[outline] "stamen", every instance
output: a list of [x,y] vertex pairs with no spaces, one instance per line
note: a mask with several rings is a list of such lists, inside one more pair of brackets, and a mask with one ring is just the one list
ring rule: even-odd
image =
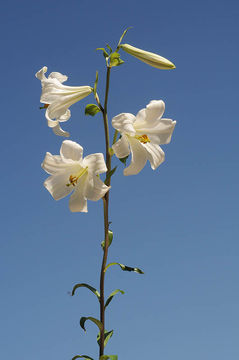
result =
[[77,183],[80,177],[81,177],[88,171],[88,167],[81,169],[81,171],[75,175],[70,175],[69,179],[69,183],[66,184],[67,187],[68,185],[68,187],[72,185],[72,186],[76,186]]
[[44,104],[44,106],[38,108],[40,109],[44,109],[48,108],[49,104]]
[[144,144],[148,143],[149,141],[150,143],[150,140],[146,134],[142,135],[135,135],[136,140],[137,139]]

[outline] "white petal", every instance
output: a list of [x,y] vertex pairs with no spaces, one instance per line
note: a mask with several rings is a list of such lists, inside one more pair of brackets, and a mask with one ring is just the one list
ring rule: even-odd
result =
[[124,169],[124,175],[128,176],[129,175],[135,175],[137,174],[142,170],[145,165],[147,160],[146,151],[142,143],[136,139],[131,137],[128,137],[131,149],[132,155],[131,163],[128,167]]
[[46,78],[44,74],[47,72],[47,68],[45,65],[43,68],[38,71],[35,75],[38,79],[42,81],[43,79],[47,79]]
[[110,187],[106,186],[101,180],[99,177],[93,175],[93,176],[88,178],[88,181],[85,194],[86,198],[93,201],[97,201],[103,197],[108,190],[109,192]]
[[176,124],[176,121],[174,121],[170,119],[160,119],[150,123],[142,125],[137,127],[136,128],[135,126],[137,135],[140,135],[147,134],[152,143],[159,144],[166,144],[170,142],[171,140],[172,134]]
[[53,176],[48,177],[44,183],[44,185],[49,192],[51,193],[52,197],[56,200],[63,198],[69,194],[72,190],[72,186],[66,186],[69,182],[69,177],[71,173],[71,172],[64,171],[57,174],[51,175]]
[[129,142],[128,144],[127,136],[123,135],[122,136],[116,143],[112,145],[112,148],[115,154],[118,158],[123,158],[127,157],[130,153]]
[[107,168],[105,163],[104,156],[102,153],[97,153],[86,156],[83,160],[82,165],[82,167],[89,167],[89,171],[94,174],[97,175],[103,173],[107,171]]
[[52,129],[55,135],[61,136],[68,137],[70,136],[69,132],[65,131],[61,128],[59,123],[57,122],[59,121],[55,121],[55,123],[58,123],[53,127],[52,128]]
[[43,161],[42,166],[42,167],[47,173],[52,174],[58,173],[63,171],[69,169],[69,165],[70,167],[71,165],[64,162],[63,161],[60,155],[52,155],[51,153],[47,152]]
[[62,145],[60,150],[60,154],[64,161],[65,160],[69,160],[78,161],[82,160],[83,151],[83,147],[82,147],[77,143],[70,140],[66,140],[62,142]]
[[88,212],[87,207],[87,200],[85,196],[85,190],[86,190],[88,174],[85,174],[80,178],[78,183],[76,187],[75,186],[75,190],[71,196],[69,202],[69,207],[72,212]]
[[158,145],[150,143],[148,143],[143,145],[147,152],[147,159],[150,161],[151,167],[154,171],[165,159],[165,155],[162,149]]
[[112,118],[112,126],[122,134],[123,133],[130,134],[128,135],[134,136],[135,134],[135,132],[133,124],[135,120],[135,116],[133,114],[127,113],[122,113]]
[[161,118],[165,110],[165,103],[161,100],[152,100],[146,107],[146,117],[145,121],[148,122],[150,122]]
[[49,74],[48,79],[50,78],[54,78],[56,79],[61,83],[65,82],[68,78],[67,76],[62,74],[58,72],[53,72]]

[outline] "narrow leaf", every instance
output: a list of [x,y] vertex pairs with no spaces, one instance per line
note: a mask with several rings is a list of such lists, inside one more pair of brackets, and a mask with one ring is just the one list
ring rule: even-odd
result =
[[112,53],[112,49],[108,43],[106,46],[109,50],[111,54]]
[[126,167],[126,162],[129,156],[127,156],[123,158],[119,158],[119,159]]
[[109,55],[104,48],[97,48],[96,50],[98,51],[99,50],[103,51],[103,56],[106,58],[110,57],[109,56]]
[[112,263],[108,264],[105,268],[105,273],[107,269],[111,266],[115,265],[119,265],[122,270],[125,271],[133,271],[140,274],[144,274],[144,273],[141,269],[134,267],[130,267],[123,264],[117,263]]
[[110,179],[115,172],[117,168],[117,166],[115,166],[112,170],[107,173],[106,178],[104,182],[105,183]]
[[120,292],[122,294],[126,293],[125,292],[119,289],[117,289],[111,293],[106,301],[105,305],[105,309],[107,307],[112,300],[115,295]]
[[[110,230],[108,230],[109,243],[108,248],[111,244],[113,239],[113,232]],[[105,241],[104,239],[101,243],[101,246],[104,251],[105,244]]]
[[121,37],[120,38],[117,48],[118,49],[119,48],[122,41],[128,30],[132,28],[133,27],[129,27],[125,30],[124,31]]
[[72,293],[71,295],[74,296],[76,290],[81,287],[85,287],[89,289],[91,291],[96,295],[99,300],[100,298],[100,293],[93,287],[85,283],[78,283],[80,284],[76,284],[73,288]]
[[85,115],[88,115],[93,116],[97,114],[97,113],[101,111],[99,107],[97,105],[93,104],[88,104],[87,106],[86,104],[85,111]]
[[71,359],[74,360],[81,358],[88,360],[94,360],[94,359],[86,355],[77,355]]
[[94,84],[94,90],[93,91],[95,96],[96,94],[98,82],[98,71],[96,71],[96,78]]
[[[109,340],[112,336],[113,334],[113,330],[109,331],[105,330],[104,333],[104,347],[106,346]],[[100,347],[100,331],[97,336],[97,342]]]
[[84,331],[86,331],[85,326],[85,321],[88,320],[89,320],[95,323],[98,327],[100,331],[102,330],[103,326],[101,322],[97,319],[92,317],[81,317],[80,322],[80,326],[82,327]]

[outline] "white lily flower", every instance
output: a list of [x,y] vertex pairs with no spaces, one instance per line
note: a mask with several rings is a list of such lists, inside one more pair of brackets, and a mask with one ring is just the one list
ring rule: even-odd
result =
[[165,155],[159,144],[166,144],[170,142],[171,138],[176,122],[169,119],[162,118],[165,108],[165,103],[161,100],[153,100],[143,109],[139,111],[135,118],[134,114],[126,113],[122,113],[116,116],[112,120],[112,126],[121,133],[121,137],[112,147],[117,157],[122,158],[127,157],[131,151],[132,155],[131,163],[128,167],[124,169],[124,175],[134,175],[139,173],[143,169],[148,159],[154,171],[165,159]]
[[87,200],[99,201],[110,188],[101,181],[98,175],[107,171],[107,169],[102,152],[89,155],[83,158],[83,148],[78,143],[68,140],[64,140],[60,150],[60,155],[53,155],[47,152],[41,167],[48,173],[51,174],[43,184],[55,200],[62,199],[73,191],[69,203],[70,210],[73,212],[87,212]]
[[68,79],[68,77],[58,72],[53,72],[49,74],[48,78],[44,75],[47,71],[47,67],[45,66],[34,75],[41,81],[42,88],[42,92],[40,102],[44,103],[44,108],[46,108],[46,117],[48,122],[48,126],[51,127],[56,135],[64,136],[68,137],[69,133],[61,129],[59,122],[60,123],[69,120],[71,113],[69,107],[73,104],[79,101],[87,96],[93,91],[92,87],[88,86],[68,86],[61,84]]

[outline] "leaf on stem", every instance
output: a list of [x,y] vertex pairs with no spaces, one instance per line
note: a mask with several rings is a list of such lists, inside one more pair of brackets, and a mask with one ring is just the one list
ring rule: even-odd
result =
[[111,55],[112,52],[112,49],[108,43],[107,45],[106,46],[109,50]]
[[95,116],[97,113],[101,111],[99,107],[97,105],[93,104],[88,104],[87,106],[86,104],[85,111],[85,115]]
[[105,305],[105,309],[107,307],[112,300],[115,295],[120,292],[122,294],[126,293],[122,290],[118,289],[117,289],[111,293],[106,301]]
[[132,27],[133,26],[129,27],[125,30],[124,31],[121,37],[120,38],[117,48],[117,50],[118,50],[123,39],[129,29],[134,28]]
[[[105,330],[104,333],[104,347],[106,346],[109,340],[112,336],[113,334],[113,330],[109,331]],[[100,331],[97,336],[97,342],[100,347]]]
[[97,319],[93,317],[81,317],[80,321],[80,325],[85,332],[86,332],[85,326],[85,322],[86,320],[90,320],[91,321],[97,325],[100,331],[103,329],[103,324]]
[[72,360],[75,360],[81,358],[88,360],[94,360],[94,359],[86,355],[77,355],[73,357]]
[[94,95],[96,95],[98,82],[98,71],[96,71],[96,78],[94,84],[94,90],[93,91]]
[[102,355],[100,358],[100,360],[106,360],[110,359],[111,360],[118,360],[118,356],[116,355]]
[[85,287],[89,289],[91,291],[97,296],[98,300],[100,299],[100,293],[93,287],[85,283],[78,283],[80,284],[76,284],[73,288],[71,295],[74,296],[76,290],[81,287]]
[[[113,239],[113,232],[110,230],[108,230],[108,235],[109,241],[108,248],[111,244]],[[104,251],[105,245],[105,241],[104,239],[101,243],[101,246]]]
[[117,166],[115,166],[111,171],[107,172],[106,178],[104,182],[105,183],[110,179],[115,172],[117,168]]
[[110,266],[116,265],[119,265],[122,270],[125,271],[132,271],[140,274],[144,274],[144,273],[141,269],[134,267],[130,267],[123,264],[118,263],[114,262],[116,263],[112,263],[108,264],[105,268],[105,272]]
[[103,51],[103,55],[106,59],[110,56],[109,55],[104,48],[97,48],[96,50],[98,51],[99,50]]
[[126,167],[126,162],[129,156],[130,155],[127,156],[123,158],[119,158],[119,159]]

